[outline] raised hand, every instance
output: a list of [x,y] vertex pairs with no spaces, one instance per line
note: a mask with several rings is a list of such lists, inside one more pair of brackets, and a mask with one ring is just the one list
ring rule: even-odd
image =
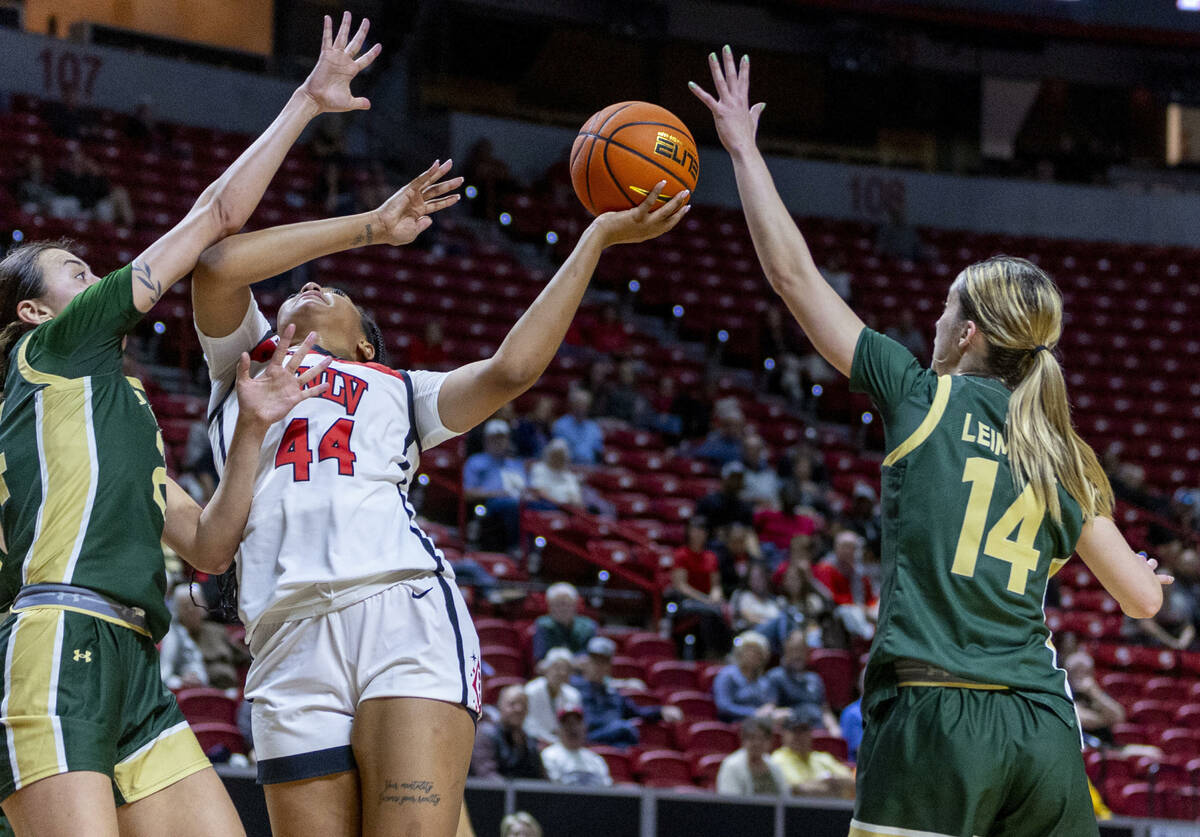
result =
[[350,83],[360,71],[369,66],[380,53],[381,47],[378,43],[360,57],[358,54],[365,40],[369,27],[369,20],[363,19],[356,34],[350,39],[351,14],[347,11],[343,15],[336,39],[332,33],[332,19],[328,15],[324,17],[324,28],[320,56],[316,65],[301,87],[302,91],[311,98],[321,112],[340,112],[370,108],[370,101],[363,97],[355,97],[350,91]]
[[733,153],[754,146],[759,118],[766,104],[760,102],[751,107],[748,96],[750,60],[748,55],[743,55],[739,64],[735,64],[732,49],[728,45],[723,48],[721,58],[714,53],[709,54],[709,65],[717,97],[715,98],[694,82],[689,82],[689,88],[712,112],[719,138],[728,152]]
[[660,207],[656,209],[661,191],[666,185],[666,181],[660,181],[646,196],[638,206],[627,210],[603,213],[593,221],[593,225],[602,233],[605,246],[616,244],[640,242],[657,237],[674,228],[690,209],[685,203],[689,195],[689,190],[682,190]]
[[287,359],[288,347],[295,330],[294,325],[289,324],[283,333],[276,351],[264,370],[258,377],[250,378],[250,357],[244,352],[239,360],[236,384],[240,415],[266,427],[281,420],[301,401],[320,395],[329,387],[328,381],[305,389],[304,387],[315,379],[325,370],[332,358],[328,357],[301,373],[297,372],[304,358],[317,340],[317,333],[311,332],[296,350],[291,358]]
[[1146,557],[1144,553],[1140,553],[1145,559],[1147,564],[1155,573],[1156,578],[1163,587],[1174,583],[1174,578],[1166,573],[1161,573],[1157,572],[1158,565],[1158,561],[1152,558]]
[[463,177],[441,180],[450,171],[452,160],[441,162],[436,160],[432,166],[390,197],[375,211],[386,242],[396,245],[404,245],[410,243],[432,223],[431,215],[458,202],[461,196],[457,193],[449,194],[462,185]]

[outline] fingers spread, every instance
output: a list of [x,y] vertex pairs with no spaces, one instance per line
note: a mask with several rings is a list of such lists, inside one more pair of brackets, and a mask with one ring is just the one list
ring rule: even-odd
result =
[[732,50],[729,45],[725,45],[722,51],[722,61],[725,74],[727,81],[735,82],[739,81]]
[[295,332],[295,328],[294,324],[289,324],[279,336],[280,338],[273,355],[271,365],[283,365],[286,359],[287,353],[293,336]]
[[346,47],[346,52],[351,56],[356,55],[361,48],[364,42],[370,27],[369,19],[363,17],[359,28],[354,37]]
[[323,373],[333,359],[327,356],[322,358],[319,362],[301,373],[297,377],[297,382],[302,386],[306,385]]
[[365,110],[370,109],[370,99],[363,97],[355,97],[351,99],[350,105],[350,109]]
[[323,25],[322,48],[332,48],[332,20],[329,15],[325,15],[323,19]]
[[685,203],[690,195],[690,190],[684,190],[677,192],[659,211],[660,214],[670,215],[676,213]]
[[324,381],[319,384],[308,388],[301,391],[299,399],[302,400],[319,396],[328,390],[330,385],[328,381]]
[[428,186],[423,189],[421,194],[427,199],[439,197],[460,187],[464,181],[463,177],[457,177],[450,180],[438,182]]
[[355,60],[356,67],[360,70],[364,69],[372,64],[382,51],[382,45],[377,43],[367,52]]
[[706,91],[696,83],[689,81],[688,86],[692,93],[711,110],[715,108],[717,104],[716,100]]
[[345,11],[337,34],[333,44],[335,47],[340,49],[345,47],[347,43],[349,35],[349,29],[351,22],[351,12]]
[[713,80],[716,93],[719,99],[728,96],[728,89],[724,73],[722,71],[715,53],[710,53],[708,57],[708,61]]
[[650,211],[656,207],[662,190],[666,185],[666,180],[658,182],[647,194],[641,203],[635,208],[635,212],[639,220],[644,218],[649,215]]
[[250,358],[248,353],[243,352],[239,359],[237,369],[237,379],[239,382],[249,380]]
[[318,333],[312,330],[306,337],[285,365],[285,368],[294,373],[299,367],[318,339]]
[[445,197],[426,202],[426,213],[433,213],[447,208],[453,205],[459,201],[462,196],[456,193]]

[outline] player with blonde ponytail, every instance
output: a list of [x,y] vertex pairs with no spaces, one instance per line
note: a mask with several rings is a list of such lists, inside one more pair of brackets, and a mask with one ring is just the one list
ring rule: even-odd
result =
[[1026,260],[999,256],[967,267],[952,283],[937,327],[931,368],[923,369],[907,348],[865,326],[820,275],[804,240],[780,198],[754,139],[764,105],[748,103],[749,57],[736,62],[730,48],[708,58],[717,96],[692,83],[692,91],[712,110],[720,139],[731,156],[746,218],[765,275],[822,356],[874,400],[884,423],[887,453],[882,468],[882,587],[877,629],[866,673],[856,804],[850,837],[879,835],[1093,837],[1098,834],[1080,750],[1080,735],[1072,698],[1045,624],[1043,604],[1047,581],[1076,551],[1128,616],[1145,619],[1158,611],[1167,577],[1155,575],[1155,563],[1134,553],[1111,520],[1113,494],[1094,453],[1073,430],[1062,370],[1053,352],[1062,333],[1062,301],[1050,277]]

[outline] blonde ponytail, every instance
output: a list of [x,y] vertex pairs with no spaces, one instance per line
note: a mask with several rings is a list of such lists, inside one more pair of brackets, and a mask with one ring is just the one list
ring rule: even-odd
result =
[[1025,259],[1000,256],[969,266],[956,282],[963,318],[974,321],[988,343],[988,365],[1013,391],[1009,402],[1005,433],[1010,465],[1018,492],[1030,484],[1036,497],[1058,522],[1062,520],[1057,488],[1059,484],[1080,504],[1085,519],[1113,514],[1112,488],[1093,450],[1073,428],[1063,372],[1053,352],[1062,332],[1062,300],[1057,288],[1047,274]]

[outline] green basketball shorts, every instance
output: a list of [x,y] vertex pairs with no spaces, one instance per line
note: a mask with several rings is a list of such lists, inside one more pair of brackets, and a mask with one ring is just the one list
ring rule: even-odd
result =
[[0,626],[0,658],[4,663],[3,699],[0,703],[0,800],[42,778],[71,771],[96,771],[112,778],[116,805],[134,802],[210,765],[169,691],[162,685],[157,651],[150,637],[87,613],[56,607],[35,607],[9,615]]
[[881,706],[867,721],[858,757],[857,796],[849,837],[1090,837],[1098,835],[1081,754],[1079,732],[1044,707],[1016,692],[933,686],[901,687],[897,697]]

